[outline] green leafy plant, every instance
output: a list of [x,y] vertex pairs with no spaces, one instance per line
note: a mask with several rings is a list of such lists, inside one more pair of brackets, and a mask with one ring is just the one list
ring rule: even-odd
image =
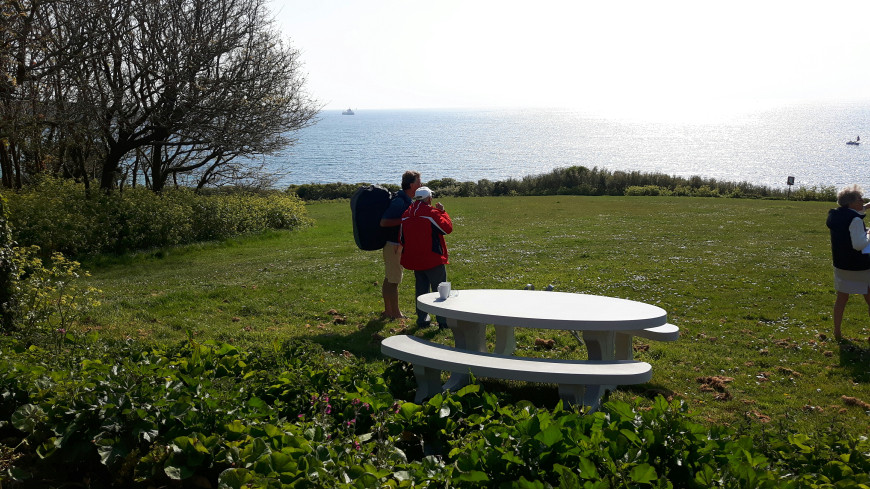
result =
[[14,288],[13,279],[18,276],[17,263],[14,259],[14,244],[11,228],[8,221],[8,211],[5,197],[0,193],[0,318],[0,331],[10,332],[14,326],[14,309],[13,296]]
[[233,488],[258,487],[434,487],[579,487],[729,487],[792,488],[859,487],[870,482],[870,443],[867,438],[834,431],[813,435],[787,430],[747,430],[702,424],[684,402],[657,397],[650,407],[619,401],[606,402],[600,411],[590,415],[560,405],[548,410],[525,402],[510,404],[475,382],[456,393],[440,394],[420,405],[392,397],[383,375],[387,365],[351,361],[305,342],[286,343],[269,350],[246,351],[227,343],[190,340],[163,350],[130,343],[108,345],[58,370],[58,360],[36,347],[23,348],[8,339],[0,344],[0,407],[8,441],[17,437],[5,476],[10,482],[51,487],[87,479],[94,485],[126,487],[169,486],[178,484]]
[[82,270],[78,262],[69,260],[59,253],[53,253],[49,261],[45,262],[39,257],[39,247],[17,247],[13,249],[12,261],[16,264],[14,273],[10,276],[14,285],[12,301],[15,305],[15,332],[28,342],[51,346],[52,353],[58,353],[64,343],[75,343],[76,330],[82,318],[94,307],[99,305],[97,298],[100,291],[94,287],[82,283],[79,278],[88,277],[89,273]]

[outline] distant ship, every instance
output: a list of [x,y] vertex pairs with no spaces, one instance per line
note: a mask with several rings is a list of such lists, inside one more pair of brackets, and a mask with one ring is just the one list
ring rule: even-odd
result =
[[354,115],[353,109],[349,108],[341,113],[343,114],[341,115]]
[[850,145],[859,145],[860,143],[860,136],[857,136],[855,140],[851,141],[849,141],[845,144]]

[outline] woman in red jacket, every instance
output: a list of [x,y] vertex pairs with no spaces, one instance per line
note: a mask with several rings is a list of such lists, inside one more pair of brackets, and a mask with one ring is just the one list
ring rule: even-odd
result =
[[[448,253],[444,236],[451,233],[453,228],[451,219],[440,202],[431,206],[433,194],[429,188],[424,186],[417,189],[412,203],[403,214],[400,233],[403,246],[401,261],[402,267],[415,272],[415,297],[433,291],[437,291],[439,283],[447,281],[446,266],[448,259]],[[417,309],[417,326],[428,327],[431,319],[425,312]],[[439,328],[447,327],[444,318],[438,317]]]

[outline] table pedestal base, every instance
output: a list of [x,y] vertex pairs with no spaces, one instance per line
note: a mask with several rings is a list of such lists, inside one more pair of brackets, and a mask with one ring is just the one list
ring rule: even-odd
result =
[[[447,318],[447,324],[453,333],[456,348],[466,350],[487,353],[488,351],[485,338],[485,324]],[[466,373],[453,372],[448,380],[442,387],[442,391],[448,391],[455,392],[470,383],[470,376]]]
[[601,400],[603,397],[608,386],[596,385],[585,385],[559,384],[558,389],[560,398],[565,404],[572,405],[588,406],[587,414],[597,411],[600,407]]

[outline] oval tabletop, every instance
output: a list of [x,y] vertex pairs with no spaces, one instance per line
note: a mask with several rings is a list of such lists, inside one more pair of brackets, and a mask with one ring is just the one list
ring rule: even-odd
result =
[[418,307],[428,313],[458,320],[480,323],[532,328],[598,331],[615,330],[636,330],[664,325],[667,321],[667,312],[658,306],[630,300],[603,296],[547,291],[496,289],[472,289],[468,290],[454,290],[447,299],[441,299],[437,292],[420,295],[417,300]]

